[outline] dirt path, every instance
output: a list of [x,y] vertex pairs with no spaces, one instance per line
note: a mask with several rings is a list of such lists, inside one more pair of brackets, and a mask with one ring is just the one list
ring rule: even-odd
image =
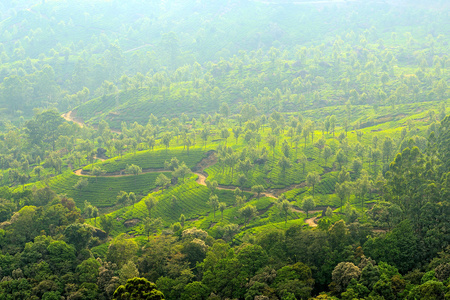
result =
[[[61,117],[65,119],[66,121],[70,121],[75,123],[79,125],[82,129],[85,125],[82,121],[75,119],[77,118],[73,116],[73,111],[70,111],[66,113],[61,115]],[[110,127],[110,131],[115,133],[120,134],[121,132],[120,130],[112,129]],[[93,128],[97,129],[97,126],[93,126]],[[101,160],[103,159],[98,158]]]
[[[97,177],[121,177],[134,176],[134,174],[121,173],[119,174],[107,174],[107,173]],[[151,173],[166,173],[171,171],[160,169],[145,169],[147,170],[143,170],[140,174]],[[83,170],[82,169],[78,169],[74,171],[74,174],[78,176],[87,176],[92,177],[95,175],[87,174],[83,174]]]
[[318,226],[315,222],[317,218],[318,217],[312,217],[314,218],[305,219],[305,223],[309,225],[311,227],[316,227]]
[[[203,170],[216,162],[216,160],[214,152],[210,152],[208,156],[204,158],[197,164],[196,168],[197,172],[193,172],[197,177],[196,182],[201,185],[206,186],[206,181],[207,175],[204,174]],[[135,176],[132,174],[124,174],[122,170],[119,174],[105,174],[97,177],[116,177]],[[156,173],[171,172],[166,170],[160,169],[144,169],[141,173]],[[308,225],[312,227],[316,227],[317,225],[314,221],[316,217],[308,219],[304,220]],[[78,169],[74,171],[74,175],[81,176],[94,176],[89,174],[83,174],[83,169]],[[234,191],[236,187],[217,186],[217,190],[225,190]],[[261,193],[263,196],[272,198],[277,199],[277,196],[269,192],[264,192],[266,193]],[[71,110],[68,114],[63,115],[66,120],[71,120]],[[293,207],[292,211],[300,213],[304,213],[304,212]],[[309,212],[311,213],[321,212],[323,210],[314,210]],[[251,192],[251,189],[244,189],[244,191]],[[98,159],[103,161],[106,159],[98,158]]]
[[122,53],[127,53],[135,51],[149,46],[153,47],[153,45],[151,44],[144,44],[144,45],[128,50],[127,50]]
[[66,113],[61,115],[65,120],[73,122],[77,124],[81,127],[83,128],[84,127],[84,123],[77,120],[72,115],[72,113],[74,112],[70,111]]
[[[296,208],[292,208],[293,213],[294,212],[301,213],[307,213],[304,211]],[[309,212],[308,210],[308,214],[313,214],[319,212],[323,212],[323,210],[310,210]]]
[[[204,186],[208,186],[206,184],[206,178],[207,178],[204,174],[195,172],[193,174],[197,175],[198,177],[196,180],[197,183]],[[220,185],[216,188],[219,190],[226,190],[233,191],[237,188],[235,187],[228,187],[220,186]],[[266,197],[274,198],[276,199],[277,197],[270,193],[266,193],[261,193],[261,195],[263,195]],[[244,191],[250,192],[250,190],[248,189],[244,189]]]

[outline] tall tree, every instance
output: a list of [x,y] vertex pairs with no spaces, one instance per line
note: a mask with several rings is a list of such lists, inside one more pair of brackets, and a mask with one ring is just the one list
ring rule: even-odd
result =
[[113,217],[108,215],[104,215],[100,217],[100,224],[101,228],[105,231],[106,234],[108,237],[112,230],[114,225],[113,222]]
[[289,214],[292,209],[292,206],[289,201],[285,199],[279,203],[278,202],[278,207],[280,211],[280,213],[284,216],[285,222],[285,227],[287,224],[287,219]]
[[288,168],[292,167],[292,164],[288,157],[282,156],[278,163],[278,165],[281,169],[282,176],[285,177],[286,171]]
[[252,217],[253,217],[257,214],[257,210],[255,206],[251,205],[246,205],[246,206],[240,209],[239,212],[242,217],[244,217],[244,225],[246,229],[246,227],[250,221]]
[[173,177],[179,178],[180,176],[182,179],[184,184],[184,182],[185,176],[189,175],[191,172],[191,171],[186,165],[184,162],[182,162],[179,167],[175,169],[173,173]]
[[100,167],[96,165],[92,167],[91,174],[95,176],[96,178],[96,183],[97,181],[99,176],[103,175],[106,172]]
[[319,184],[321,180],[320,174],[319,176],[318,172],[314,171],[315,172],[309,172],[307,175],[306,181],[307,185],[312,186],[313,190],[313,198],[315,194],[315,185]]
[[255,185],[251,187],[251,191],[255,193],[257,193],[257,198],[259,198],[261,193],[263,193],[265,189],[264,189],[263,185]]
[[162,173],[158,175],[155,182],[156,186],[160,186],[162,190],[162,191],[169,185],[171,181],[170,180],[165,174]]
[[162,136],[161,141],[161,142],[166,148],[166,153],[167,153],[169,148],[172,137],[173,136],[169,133],[167,132]]
[[142,168],[136,165],[132,164],[131,165],[127,165],[126,169],[126,173],[131,174],[133,174],[135,176],[134,180],[136,186],[137,176],[142,173]]
[[226,208],[226,203],[222,202],[220,202],[219,205],[219,207],[218,207],[221,213],[221,218],[223,222],[223,215],[224,211]]
[[159,218],[154,219],[149,217],[144,219],[144,231],[145,231],[147,235],[148,241],[149,243],[149,238],[150,234],[153,234],[157,229],[163,225],[162,220],[163,219]]
[[210,205],[213,210],[214,217],[215,219],[215,212],[218,207],[219,207],[219,203],[217,195],[211,195],[209,198],[208,205]]
[[150,196],[144,200],[145,204],[149,214],[149,218],[151,218],[151,213],[154,208],[156,205],[156,199],[152,196]]
[[127,203],[129,199],[129,194],[124,191],[120,191],[117,196],[116,199],[117,197],[117,204],[122,205],[124,207]]
[[314,209],[315,207],[315,205],[314,198],[310,196],[305,198],[304,198],[302,202],[302,208],[307,214],[307,219],[309,216],[309,211]]

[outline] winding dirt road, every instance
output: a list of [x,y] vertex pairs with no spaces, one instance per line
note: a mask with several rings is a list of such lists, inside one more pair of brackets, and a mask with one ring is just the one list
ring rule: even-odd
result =
[[[215,163],[214,159],[209,163],[204,164],[205,160],[206,162],[210,159],[209,156],[205,159],[205,158],[196,165],[200,167],[199,172],[192,172],[199,177],[197,177],[196,182],[201,185],[206,186],[206,178],[207,178],[204,174],[200,173],[211,164]],[[72,116],[72,110],[60,116],[62,116],[66,121],[71,121],[77,124],[81,127],[84,127],[84,123],[77,120]],[[116,177],[135,176],[132,174],[123,174],[121,170],[120,174],[104,174],[97,177]],[[157,173],[170,172],[170,171],[159,169],[147,169],[142,171],[142,173]],[[312,227],[316,227],[318,225],[314,222],[316,219],[316,217],[308,219],[305,219],[305,221],[308,225]],[[83,169],[78,169],[74,171],[74,175],[81,176],[94,176],[89,174],[83,174]],[[234,191],[236,187],[230,187],[218,186],[217,189],[221,190],[225,190]],[[261,194],[270,198],[277,199],[277,196],[269,192],[266,192]],[[292,209],[292,211],[300,213],[305,213],[298,209]],[[96,158],[102,161],[106,159],[100,158]],[[311,211],[312,214],[318,211]],[[251,191],[248,189],[243,189],[246,191]]]
[[[117,174],[111,174],[106,173],[97,177],[121,177],[134,176],[134,174],[123,173]],[[139,174],[148,173],[166,173],[171,171],[159,169],[146,169],[148,170],[144,170]],[[83,174],[83,170],[82,169],[78,169],[74,171],[74,175],[81,176],[94,177],[94,175],[88,174]]]
[[82,129],[84,127],[84,123],[79,121],[75,119],[72,115],[72,113],[74,112],[70,111],[66,113],[61,115],[61,117],[63,117],[66,121],[70,121],[75,123],[79,125]]
[[[204,174],[197,172],[192,172],[199,177],[197,177],[196,182],[201,185],[206,186],[206,178],[207,178]],[[135,176],[132,174],[125,174],[119,173],[121,174],[104,174],[97,177],[118,177]],[[170,172],[170,171],[159,169],[147,169],[142,171],[142,173],[157,173]],[[312,217],[314,218],[305,219],[305,223],[312,227],[317,227],[315,221],[318,217]],[[89,176],[94,176],[89,174],[83,174],[83,169],[78,169],[74,171],[74,175],[86,177]],[[216,188],[219,190],[225,190],[234,191],[236,188],[219,186]],[[270,193],[262,193],[264,196],[272,198],[277,199],[277,197]],[[294,208],[291,211],[299,213],[304,213],[304,211]],[[313,210],[315,211],[310,211],[310,213],[315,213],[323,210]],[[249,191],[248,188],[244,190]]]
[[[79,125],[82,128],[86,125],[82,122],[76,119],[77,118],[73,116],[73,111],[70,111],[66,113],[61,115],[61,117],[65,119],[66,121],[70,121],[75,123]],[[121,132],[120,130],[112,129],[110,129],[110,131],[115,133],[120,134]],[[94,126],[92,127],[96,128],[98,127]]]
[[315,221],[316,221],[317,217],[312,217],[314,218],[305,219],[305,223],[309,225],[311,227],[316,227],[318,226]]
[[[206,186],[206,178],[207,178],[204,174],[196,172],[193,173],[199,177],[196,180],[197,183],[201,185]],[[235,186],[234,188],[230,187],[218,186],[217,189],[220,190],[226,190],[233,191],[237,188]],[[270,198],[274,198],[276,199],[277,197],[270,193],[262,193],[262,195],[263,195]],[[249,191],[248,189],[244,189],[245,191]]]

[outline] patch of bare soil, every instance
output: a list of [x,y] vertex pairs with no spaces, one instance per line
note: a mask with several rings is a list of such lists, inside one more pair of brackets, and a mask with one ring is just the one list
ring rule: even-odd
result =
[[127,228],[136,226],[140,221],[140,219],[128,219],[130,220],[126,220],[124,223],[124,226],[127,227]]
[[199,173],[203,173],[204,169],[217,163],[217,157],[215,153],[215,151],[210,151],[208,152],[207,153],[207,157],[203,158],[193,169],[194,172]]
[[81,127],[84,127],[84,123],[81,120],[77,119],[76,118],[73,113],[73,111],[70,111],[60,116],[65,119],[65,120],[73,122],[77,124]]
[[317,218],[318,217],[312,217],[314,218],[305,219],[305,223],[309,225],[311,227],[316,227],[318,226],[316,222]]

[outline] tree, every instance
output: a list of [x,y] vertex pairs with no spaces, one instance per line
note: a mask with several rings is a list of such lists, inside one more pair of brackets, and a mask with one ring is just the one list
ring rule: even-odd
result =
[[82,191],[88,184],[88,179],[86,178],[80,178],[74,186],[74,188],[80,191]]
[[315,190],[315,185],[319,183],[320,183],[321,179],[320,175],[315,171],[311,172],[310,171],[307,175],[306,181],[307,185],[312,186],[313,190],[313,196],[314,198]]
[[153,150],[156,144],[155,138],[153,137],[149,137],[147,140],[147,142],[149,149]]
[[131,259],[126,263],[125,263],[119,271],[119,279],[121,284],[125,284],[126,283],[128,279],[134,278],[139,276],[139,272],[136,266]]
[[272,148],[273,156],[274,157],[275,148],[277,143],[277,139],[274,135],[270,135],[267,137],[267,141],[271,148]]
[[94,206],[92,212],[92,216],[94,219],[94,226],[96,226],[96,220],[98,216],[99,212],[98,208]]
[[343,164],[345,164],[347,161],[347,156],[343,153],[345,152],[341,150],[343,149],[339,149],[336,155],[336,161],[339,165],[339,169],[341,169]]
[[281,214],[284,215],[285,221],[285,227],[287,224],[287,219],[289,214],[292,209],[292,206],[289,201],[285,199],[279,203],[278,202],[278,207],[280,211]]
[[231,154],[227,154],[225,158],[225,163],[230,167],[231,171],[231,180],[233,180],[234,174],[234,168],[238,161],[238,157],[237,153],[233,153]]
[[184,227],[186,219],[183,213],[182,215],[181,213],[180,217],[179,221],[180,221],[181,226]]
[[299,157],[298,161],[302,166],[302,173],[305,174],[305,170],[307,161],[307,157],[303,154],[301,154],[300,159]]
[[178,168],[174,170],[173,175],[173,177],[179,178],[180,176],[182,179],[184,184],[184,180],[185,176],[191,173],[191,170],[187,167],[185,163],[183,162]]
[[225,102],[223,102],[220,107],[219,110],[221,114],[222,114],[224,118],[228,118],[229,114],[230,114],[230,110],[228,104]]
[[244,186],[248,179],[247,178],[244,174],[240,174],[238,177],[238,185],[242,187]]
[[172,135],[171,134],[166,132],[162,137],[161,140],[162,144],[166,147],[166,153],[168,152],[168,148],[169,148],[172,137]]
[[367,172],[368,171],[363,170],[363,171],[360,178],[356,181],[356,185],[357,187],[355,190],[361,201],[361,207],[364,212],[364,198],[368,192],[369,192],[372,187],[372,180],[370,180],[369,176]]
[[206,149],[206,147],[208,138],[210,134],[210,129],[205,127],[201,132],[201,139],[204,140],[204,145]]
[[156,285],[144,278],[139,278],[135,278],[129,279],[125,285],[120,285],[115,291],[113,295],[113,300],[132,300],[136,299],[149,300],[164,300],[165,298],[163,293],[157,289]]
[[54,109],[50,109],[52,110],[47,110],[37,113],[34,118],[26,123],[26,132],[31,142],[32,143],[40,147],[46,144],[52,145],[52,151],[55,151],[55,143],[59,136],[61,135],[59,126],[63,124],[63,120],[59,113]]
[[171,182],[169,178],[163,174],[162,173],[158,175],[155,182],[156,186],[160,186],[162,190],[163,191],[170,183]]
[[135,177],[134,182],[135,180],[135,186],[136,184],[137,177],[141,172],[142,174],[142,168],[136,165],[132,164],[131,165],[127,165],[126,169],[126,173],[131,174],[133,174]]
[[216,191],[218,186],[218,182],[214,180],[215,181],[211,181],[207,179],[205,182],[206,185],[210,191],[210,195],[215,194],[215,190]]
[[253,168],[253,164],[251,162],[249,158],[245,158],[245,159],[240,161],[238,165],[238,169],[244,173],[246,175],[248,175],[248,172]]
[[136,254],[139,248],[135,240],[131,238],[127,235],[123,233],[119,235],[109,244],[106,259],[111,262],[116,264],[120,268],[127,262],[133,258]]
[[113,217],[108,215],[104,215],[100,217],[100,224],[101,228],[105,231],[106,235],[108,236],[113,228]]
[[383,142],[382,149],[383,157],[385,158],[385,162],[388,163],[389,160],[392,152],[393,150],[393,142],[392,138],[388,137],[387,136]]
[[332,131],[333,135],[334,138],[335,136],[335,131],[336,123],[337,119],[336,121],[336,117],[335,115],[331,115],[330,118],[330,130]]
[[355,158],[352,163],[352,169],[356,176],[357,178],[362,170],[363,164],[360,158]]
[[261,193],[263,193],[265,190],[263,186],[264,185],[255,185],[251,187],[251,191],[255,193],[257,193],[257,198],[259,198]]
[[40,179],[42,172],[43,174],[44,169],[43,167],[39,165],[39,166],[34,167],[33,172],[37,177],[38,175],[38,179]]
[[239,214],[243,217],[244,217],[244,221],[245,229],[252,217],[253,217],[257,214],[257,210],[255,206],[251,205],[246,205],[246,206],[242,208],[239,210]]
[[236,140],[236,145],[238,142],[239,135],[242,133],[242,128],[238,126],[237,126],[232,129],[234,137]]
[[99,275],[99,269],[101,266],[100,262],[93,258],[88,258],[80,263],[76,268],[76,273],[80,275],[79,280],[80,278],[80,282],[93,283],[97,283],[97,282]]
[[181,296],[181,300],[196,300],[207,299],[210,294],[210,292],[209,287],[204,284],[201,282],[197,281],[193,281],[193,282],[187,284],[184,288],[184,290]]
[[134,209],[134,204],[136,203],[137,199],[137,198],[134,192],[130,192],[128,195],[130,201],[131,201],[133,207]]
[[152,196],[150,196],[144,200],[145,204],[149,214],[149,218],[151,218],[151,213],[153,209],[156,205],[156,199]]
[[230,134],[227,128],[223,128],[221,131],[221,138],[225,140],[225,145],[227,145],[227,140],[230,135]]
[[380,150],[378,149],[374,149],[371,156],[373,163],[373,170],[376,175],[377,171],[377,164],[380,159],[382,156],[382,154]]
[[292,167],[292,163],[290,161],[288,157],[282,156],[278,163],[278,165],[281,169],[282,171],[282,175],[284,178],[286,170],[287,169],[291,167]]
[[153,219],[149,217],[144,220],[144,231],[146,232],[148,239],[148,243],[150,234],[155,232],[158,228],[162,226],[162,219],[160,218]]
[[325,145],[323,149],[323,157],[325,161],[325,164],[327,164],[327,160],[331,157],[332,153],[332,152],[331,148],[327,145]]
[[191,147],[193,143],[191,139],[187,137],[186,137],[183,142],[183,144],[187,151],[187,155],[189,156],[189,155],[190,151],[189,153],[190,147]]
[[24,174],[19,174],[18,176],[18,180],[21,185],[22,183],[22,191],[24,191],[25,185],[25,184],[28,180],[29,179],[28,175]]
[[117,203],[118,205],[122,205],[124,207],[128,201],[129,199],[129,194],[124,191],[120,191],[117,196],[116,199],[117,197]]
[[307,219],[309,216],[309,211],[314,209],[315,207],[315,205],[314,198],[310,196],[305,198],[304,198],[302,202],[302,208],[307,214]]
[[215,212],[218,207],[219,207],[219,203],[217,195],[211,195],[209,198],[208,205],[210,205],[213,210],[214,216],[215,219]]
[[99,175],[100,176],[104,174],[106,172],[98,166],[93,166],[92,170],[91,171],[92,175],[96,176],[96,183]]
[[221,213],[221,218],[223,222],[223,215],[224,211],[226,208],[226,203],[222,202],[220,202],[219,205],[219,207],[218,207]]
[[83,212],[86,218],[90,218],[92,217],[93,207],[89,201],[85,200],[84,205],[84,210]]
[[123,140],[116,139],[115,141],[114,139],[114,147],[119,153],[120,157],[122,157],[123,152],[125,149],[125,144]]
[[284,140],[282,146],[282,151],[285,157],[288,158],[289,158],[290,151],[290,147],[286,140]]
[[73,245],[78,252],[83,249],[87,247],[89,242],[92,237],[93,232],[92,227],[84,224],[74,223],[66,227],[64,231],[64,235],[66,239],[67,243]]
[[341,202],[341,209],[343,206],[343,201],[348,198],[351,194],[352,188],[351,189],[351,184],[348,182],[345,181],[341,183],[336,182],[335,187],[335,191],[338,197],[340,198]]
[[359,279],[361,271],[357,266],[350,262],[340,262],[334,269],[332,273],[332,279],[334,283],[333,287],[335,292],[338,293],[344,291],[352,279]]

